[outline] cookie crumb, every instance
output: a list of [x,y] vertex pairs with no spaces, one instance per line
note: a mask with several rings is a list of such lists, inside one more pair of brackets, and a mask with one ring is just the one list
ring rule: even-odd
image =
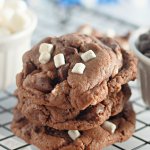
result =
[[80,138],[80,132],[77,130],[70,130],[69,129],[68,134],[72,140],[76,140],[79,136]]

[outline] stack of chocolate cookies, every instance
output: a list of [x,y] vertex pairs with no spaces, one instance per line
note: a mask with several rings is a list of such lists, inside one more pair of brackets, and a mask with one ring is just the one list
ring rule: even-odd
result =
[[17,76],[17,86],[16,95],[18,99],[18,103],[14,110],[14,117],[12,125],[12,131],[27,142],[36,146],[42,150],[83,150],[87,149],[92,150],[99,150],[116,142],[121,142],[126,140],[131,136],[134,131],[135,123],[135,114],[130,103],[128,102],[131,92],[127,82],[135,79],[137,70],[136,67],[137,62],[132,54],[122,49],[117,42],[110,38],[105,37],[98,38],[91,36],[76,33],[74,34],[70,34],[59,37],[50,37],[46,38],[36,45],[29,51],[24,54],[23,59],[23,70]]

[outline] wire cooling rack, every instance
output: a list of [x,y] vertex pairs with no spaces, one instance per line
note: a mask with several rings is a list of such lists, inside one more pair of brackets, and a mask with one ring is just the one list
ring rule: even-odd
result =
[[[95,27],[104,32],[108,29],[114,29],[119,34],[125,33],[125,32],[134,30],[137,26],[132,24],[132,25],[117,19],[111,17],[101,13],[97,10],[89,11],[84,8],[78,7],[72,8],[68,8],[66,11],[63,7],[56,5],[56,1],[40,0],[30,0],[29,3],[30,7],[37,13],[39,20],[38,26],[33,37],[32,45],[36,43],[43,38],[47,36],[54,35],[60,35],[65,33],[74,32],[77,27],[82,24],[88,23]],[[106,150],[150,150],[150,111],[143,102],[140,92],[140,89],[138,80],[134,82],[130,82],[130,86],[132,90],[132,95],[130,101],[132,101],[135,111],[137,115],[136,124],[136,128],[135,132],[131,138],[127,141],[122,143],[117,143],[104,149]],[[15,91],[15,86],[11,86],[4,91],[0,91],[0,150],[29,150],[33,149],[33,147],[14,135],[13,134],[10,129],[10,125],[12,120],[13,115],[12,112],[12,108],[16,105],[17,99],[13,95],[14,89]]]

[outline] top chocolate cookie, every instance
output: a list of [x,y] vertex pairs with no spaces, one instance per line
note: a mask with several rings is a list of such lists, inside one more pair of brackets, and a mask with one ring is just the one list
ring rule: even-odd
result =
[[[77,34],[69,34],[59,37],[55,37],[53,38],[49,37],[43,40],[29,51],[24,54],[23,59],[23,71],[17,75],[17,84],[18,88],[22,88],[29,92],[28,96],[29,95],[37,99],[44,99],[43,101],[49,105],[59,108],[68,108],[72,107],[79,110],[83,110],[90,105],[95,105],[101,101],[105,99],[108,94],[108,89],[107,82],[115,77],[121,69],[123,65],[123,53],[118,43],[109,38],[104,38],[98,39],[95,37],[85,35]],[[131,78],[126,80],[134,79],[135,75],[133,74]],[[99,89],[103,91],[101,97],[100,94]],[[124,69],[128,69],[128,65]],[[106,86],[102,86],[105,82]],[[123,75],[123,80],[125,77]]]

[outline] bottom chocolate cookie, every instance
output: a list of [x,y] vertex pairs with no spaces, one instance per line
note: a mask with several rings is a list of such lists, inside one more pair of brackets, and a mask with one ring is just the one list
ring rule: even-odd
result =
[[134,131],[135,125],[135,114],[130,103],[127,103],[125,106],[123,111],[119,114],[115,116],[110,118],[109,121],[104,122],[102,125],[92,129],[84,131],[72,130],[66,131],[68,130],[58,130],[45,126],[39,126],[32,124],[17,110],[14,111],[14,119],[12,125],[12,130],[15,134],[23,139],[27,142],[31,144],[33,144],[40,148],[42,150],[95,150],[99,150],[107,146],[115,143],[116,142],[121,142],[126,140],[130,137],[131,137]]

